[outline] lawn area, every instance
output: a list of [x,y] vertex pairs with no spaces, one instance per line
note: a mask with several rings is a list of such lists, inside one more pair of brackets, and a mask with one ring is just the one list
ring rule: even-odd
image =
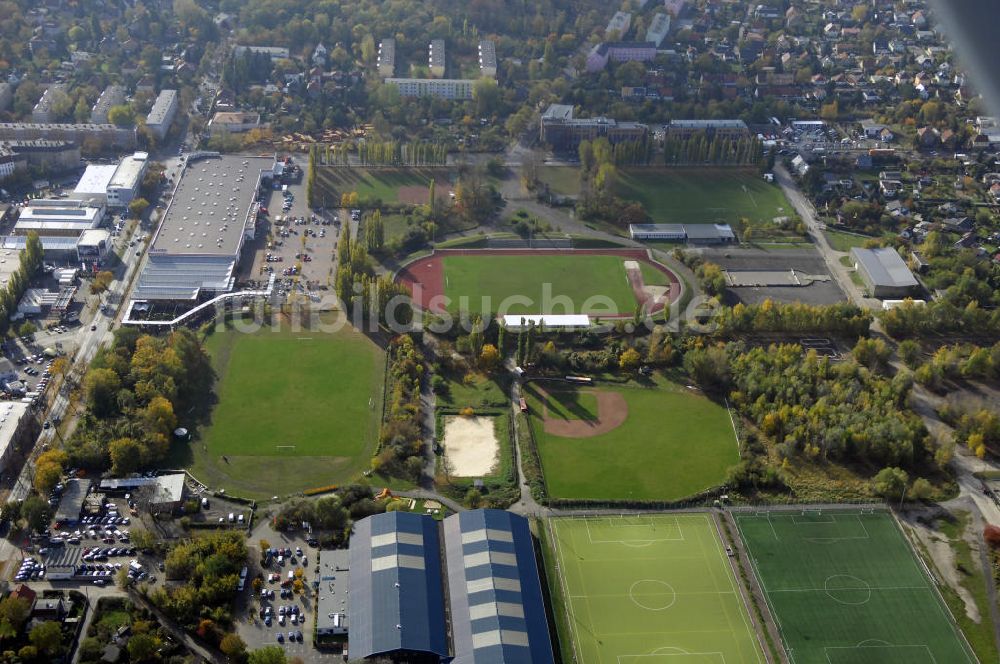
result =
[[444,391],[438,394],[437,401],[438,406],[459,409],[467,407],[477,408],[492,407],[505,407],[509,401],[504,388],[495,378],[479,373],[469,373],[463,380],[449,374],[443,376],[446,382],[446,387]]
[[834,250],[848,253],[852,248],[859,247],[863,247],[866,242],[875,238],[834,230],[823,230],[830,245]]
[[655,223],[727,223],[736,227],[739,217],[748,217],[754,226],[770,222],[776,217],[796,217],[794,210],[778,186],[764,182],[758,174],[745,171],[726,169],[704,169],[700,170],[623,170],[620,175],[617,194],[625,199],[640,202]]
[[733,515],[753,561],[756,574],[779,625],[787,649],[793,654],[796,664],[931,664],[935,662],[971,663],[976,660],[965,649],[948,612],[889,511],[825,510],[737,514]]
[[188,447],[192,474],[213,487],[224,487],[246,497],[268,496],[346,481],[366,469],[377,438],[384,367],[382,351],[366,337],[347,325],[336,332],[306,329],[299,331],[265,329],[251,334],[233,330],[217,331],[208,337],[207,344],[218,377],[217,400],[210,425]]
[[[636,299],[627,281],[623,258],[616,256],[582,255],[503,256],[499,255],[461,256],[448,255],[443,259],[445,295],[450,298],[453,310],[459,310],[461,297],[468,298],[468,305],[463,308],[471,312],[502,311],[512,314],[563,313],[588,313],[596,315],[628,314],[635,310]],[[501,305],[513,296],[519,296],[517,300]],[[569,307],[564,307],[557,299],[566,300]],[[550,295],[545,299],[546,287]]]
[[640,262],[640,271],[643,278],[643,281],[646,286],[669,286],[670,282],[668,276],[658,269],[651,265],[645,262]]
[[564,166],[540,166],[538,179],[549,186],[551,192],[555,194],[567,196],[577,196],[580,192],[580,184],[579,169],[576,167]]
[[[416,202],[409,200],[401,200],[399,194],[400,187],[427,187],[432,179],[437,181],[436,197],[442,200],[447,200],[450,187],[451,172],[446,169],[440,168],[429,169],[421,168],[383,168],[377,169],[334,167],[320,167],[317,173],[317,200],[324,206],[338,206],[343,193],[357,192],[361,202],[378,200],[384,203]],[[426,203],[427,199],[419,202]]]
[[[701,394],[665,380],[658,380],[656,387],[607,387],[585,388],[590,393],[612,392],[619,394],[627,406],[627,416],[619,426],[603,433],[586,437],[565,437],[545,431],[545,411],[551,422],[559,423],[560,406],[535,383],[526,384],[524,391],[531,415],[530,419],[542,464],[547,493],[558,498],[606,500],[678,500],[723,483],[727,469],[739,461],[738,449],[729,414],[724,407]],[[599,420],[605,419],[605,413],[599,413]],[[584,402],[582,410],[587,411],[588,403]],[[543,389],[556,391],[546,384]]]
[[720,542],[712,514],[694,514],[550,519],[544,537],[546,566],[558,629],[562,661],[585,664],[756,664],[765,662],[734,574]]
[[565,390],[561,391],[550,391],[544,400],[549,416],[565,420],[575,420],[594,421],[598,419],[599,408],[596,395],[592,392],[580,390]]

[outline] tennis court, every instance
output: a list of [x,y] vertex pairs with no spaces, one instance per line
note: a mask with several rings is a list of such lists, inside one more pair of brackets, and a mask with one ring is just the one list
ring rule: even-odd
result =
[[559,626],[563,661],[582,664],[756,664],[764,662],[748,613],[712,516],[708,514],[661,515],[569,518],[549,519],[547,562]]
[[951,617],[892,515],[884,510],[802,510],[793,512],[742,512],[733,515],[753,560],[755,572],[778,623],[788,652],[794,664],[955,664],[975,662],[954,625]]

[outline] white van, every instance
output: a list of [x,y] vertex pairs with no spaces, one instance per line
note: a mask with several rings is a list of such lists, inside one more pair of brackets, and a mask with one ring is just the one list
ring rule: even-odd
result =
[[235,517],[234,513],[229,513],[228,518],[229,522],[231,523],[235,522]]

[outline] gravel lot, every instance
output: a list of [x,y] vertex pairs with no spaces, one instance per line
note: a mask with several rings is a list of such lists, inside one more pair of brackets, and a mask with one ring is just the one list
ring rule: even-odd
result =
[[[707,248],[702,251],[703,258],[731,270],[795,270],[814,275],[829,275],[823,259],[816,249],[810,246],[801,248],[762,249],[754,248]],[[814,305],[825,305],[846,301],[845,296],[832,278],[829,282],[816,282],[804,287],[749,287],[731,288],[732,300],[754,305],[768,299],[778,302],[787,303],[797,302]]]

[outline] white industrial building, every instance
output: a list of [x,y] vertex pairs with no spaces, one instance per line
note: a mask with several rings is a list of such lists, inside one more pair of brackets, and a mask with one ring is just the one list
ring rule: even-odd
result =
[[92,164],[88,166],[75,188],[72,197],[77,200],[94,202],[113,208],[125,208],[137,195],[147,168],[148,154],[144,152],[137,152],[124,158],[116,165]]
[[503,326],[512,331],[526,330],[533,325],[540,328],[565,330],[572,329],[584,329],[590,327],[591,321],[589,316],[580,314],[569,314],[557,315],[553,314],[537,315],[523,315],[505,314],[503,318]]
[[231,155],[216,155],[190,160],[179,180],[149,248],[147,261],[132,294],[135,301],[194,302],[203,296],[223,294],[233,289],[236,269],[245,240],[254,238],[260,205],[257,199],[262,180],[273,178],[276,161],[274,157],[254,157]]
[[146,125],[157,138],[161,140],[165,137],[176,114],[178,107],[178,99],[177,90],[170,89],[166,89],[161,91],[154,103],[147,117]]
[[137,195],[148,167],[148,152],[137,152],[123,158],[116,169],[114,174],[107,186],[107,198],[108,206],[112,208],[126,208]]
[[75,241],[83,231],[96,228],[102,224],[106,209],[103,203],[92,203],[86,200],[58,199],[36,199],[21,210],[20,216],[14,227],[14,235],[27,236],[29,232],[35,231],[43,240],[47,237],[71,237]]
[[629,231],[631,239],[639,241],[661,241],[684,242],[695,244],[722,244],[735,243],[737,239],[735,233],[728,224],[671,224],[630,224]]
[[101,205],[107,205],[107,193],[108,185],[117,169],[117,165],[95,164],[88,165],[73,191],[72,197],[76,200],[94,202]]

